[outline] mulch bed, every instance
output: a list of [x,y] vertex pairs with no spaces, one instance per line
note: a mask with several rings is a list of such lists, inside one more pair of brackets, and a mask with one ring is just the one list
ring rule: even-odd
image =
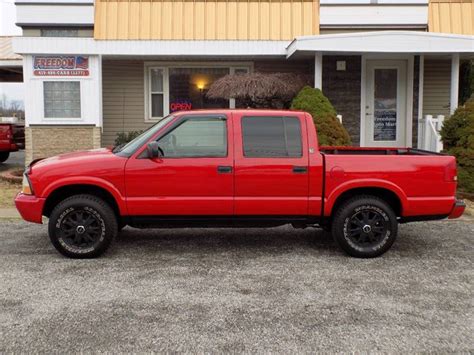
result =
[[0,173],[0,179],[12,183],[21,183],[23,178],[23,170],[21,169],[15,168],[17,169],[13,169],[5,171]]

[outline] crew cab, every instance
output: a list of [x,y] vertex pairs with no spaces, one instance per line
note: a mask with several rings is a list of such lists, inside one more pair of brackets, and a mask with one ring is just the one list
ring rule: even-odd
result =
[[6,123],[0,122],[0,163],[4,162],[8,159],[11,152],[14,152],[24,148],[24,126],[22,125],[11,123]]
[[126,225],[139,228],[206,227],[268,227],[290,224],[297,228],[321,227],[331,231],[335,240],[347,254],[357,257],[376,257],[387,251],[396,240],[398,224],[413,221],[456,218],[462,215],[466,205],[456,198],[456,164],[455,157],[407,148],[320,147],[312,117],[303,111],[249,110],[211,110],[174,113],[164,118],[128,144],[113,148],[70,153],[32,162],[25,172],[22,192],[15,198],[16,205],[24,220],[42,224],[42,216],[49,217],[49,237],[59,252],[69,257],[84,258],[98,256],[105,252],[118,232]]

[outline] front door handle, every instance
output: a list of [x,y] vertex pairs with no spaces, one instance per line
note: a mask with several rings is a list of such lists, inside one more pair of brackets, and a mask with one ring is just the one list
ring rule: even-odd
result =
[[308,170],[307,167],[303,166],[294,166],[293,169],[293,173],[297,173],[302,174],[307,173]]
[[230,173],[232,172],[232,167],[230,166],[219,166],[218,165],[217,170],[219,174]]

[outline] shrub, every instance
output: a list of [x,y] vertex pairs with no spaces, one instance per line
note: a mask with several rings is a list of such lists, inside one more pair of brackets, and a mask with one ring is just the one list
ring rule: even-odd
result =
[[351,144],[350,136],[337,118],[335,109],[327,98],[323,94],[321,90],[305,86],[293,100],[291,108],[297,110],[305,111],[311,114],[317,129],[318,135],[318,140],[320,145],[324,145],[343,146]]
[[454,114],[445,121],[441,131],[441,135],[444,146],[444,151],[456,157],[458,165],[458,176],[460,188],[469,192],[474,192],[474,97],[472,97],[462,106],[458,107]]
[[138,131],[124,132],[117,133],[117,136],[115,140],[115,146],[117,146],[128,143],[129,142],[134,139],[142,133],[143,133],[143,129],[142,131]]

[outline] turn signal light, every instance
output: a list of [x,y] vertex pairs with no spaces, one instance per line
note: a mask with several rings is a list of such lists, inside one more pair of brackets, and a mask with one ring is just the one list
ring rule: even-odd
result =
[[24,174],[23,177],[22,186],[22,190],[21,192],[26,195],[33,195],[33,190],[32,190],[30,182],[26,174]]

